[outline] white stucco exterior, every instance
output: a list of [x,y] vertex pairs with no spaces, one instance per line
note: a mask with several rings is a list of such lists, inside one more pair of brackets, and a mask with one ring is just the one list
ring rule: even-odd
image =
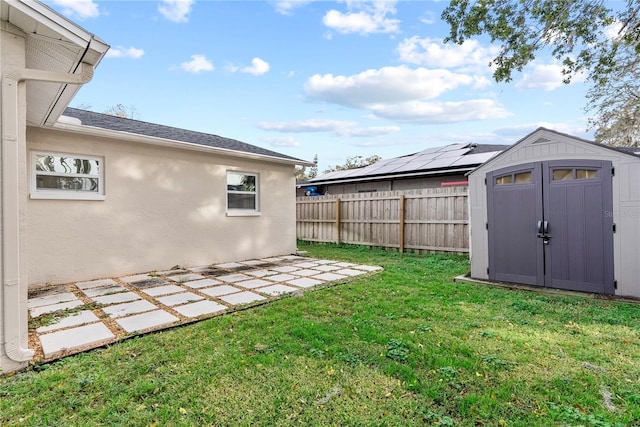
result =
[[613,221],[616,226],[616,232],[613,236],[614,242],[614,277],[617,283],[616,295],[640,298],[640,284],[637,279],[640,275],[640,158],[560,133],[541,128],[527,136],[491,160],[474,170],[469,176],[470,251],[471,263],[471,277],[488,280],[487,269],[489,265],[487,219],[487,191],[485,180],[487,172],[511,166],[533,162],[567,159],[606,160],[611,162],[616,174],[612,179],[613,213]]

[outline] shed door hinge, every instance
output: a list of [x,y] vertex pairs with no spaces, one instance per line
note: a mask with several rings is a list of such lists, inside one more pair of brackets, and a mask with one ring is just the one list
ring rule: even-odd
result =
[[618,289],[618,285],[617,280],[615,280],[613,281],[614,287],[614,289],[618,290],[616,289]]
[[489,228],[488,223],[489,222],[485,223],[485,227],[487,231]]
[[611,176],[615,176],[615,167],[612,167],[611,170]]
[[489,274],[489,268],[487,266],[486,272],[488,276]]
[[487,179],[485,176],[484,181],[485,187],[487,184]]
[[616,225],[614,222],[612,229],[613,229],[613,233],[616,233]]

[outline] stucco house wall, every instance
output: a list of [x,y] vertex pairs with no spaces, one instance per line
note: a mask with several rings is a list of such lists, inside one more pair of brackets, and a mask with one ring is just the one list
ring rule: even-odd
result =
[[[194,266],[293,253],[296,248],[295,225],[295,200],[291,191],[295,184],[294,167],[290,165],[122,141],[41,128],[27,128],[27,150],[98,156],[104,157],[105,200],[28,200],[27,237],[30,257],[28,268],[29,286],[34,286],[170,268],[175,265]],[[259,216],[227,216],[226,211],[226,171],[238,171],[259,174]]]

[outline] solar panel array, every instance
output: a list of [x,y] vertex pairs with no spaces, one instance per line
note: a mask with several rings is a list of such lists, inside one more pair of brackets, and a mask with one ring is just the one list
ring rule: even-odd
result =
[[388,159],[384,159],[364,167],[339,171],[330,172],[309,180],[309,182],[320,182],[373,176],[390,175],[450,168],[462,168],[482,164],[500,152],[496,151],[476,153],[473,152],[475,145],[462,143],[438,147],[429,148],[414,154]]

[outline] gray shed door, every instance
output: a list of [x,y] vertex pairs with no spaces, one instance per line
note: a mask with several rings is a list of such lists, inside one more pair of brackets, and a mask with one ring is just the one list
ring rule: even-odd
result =
[[489,276],[492,280],[608,294],[614,294],[613,265],[613,237],[611,163],[603,161],[578,160],[528,163],[487,173],[489,257]]

